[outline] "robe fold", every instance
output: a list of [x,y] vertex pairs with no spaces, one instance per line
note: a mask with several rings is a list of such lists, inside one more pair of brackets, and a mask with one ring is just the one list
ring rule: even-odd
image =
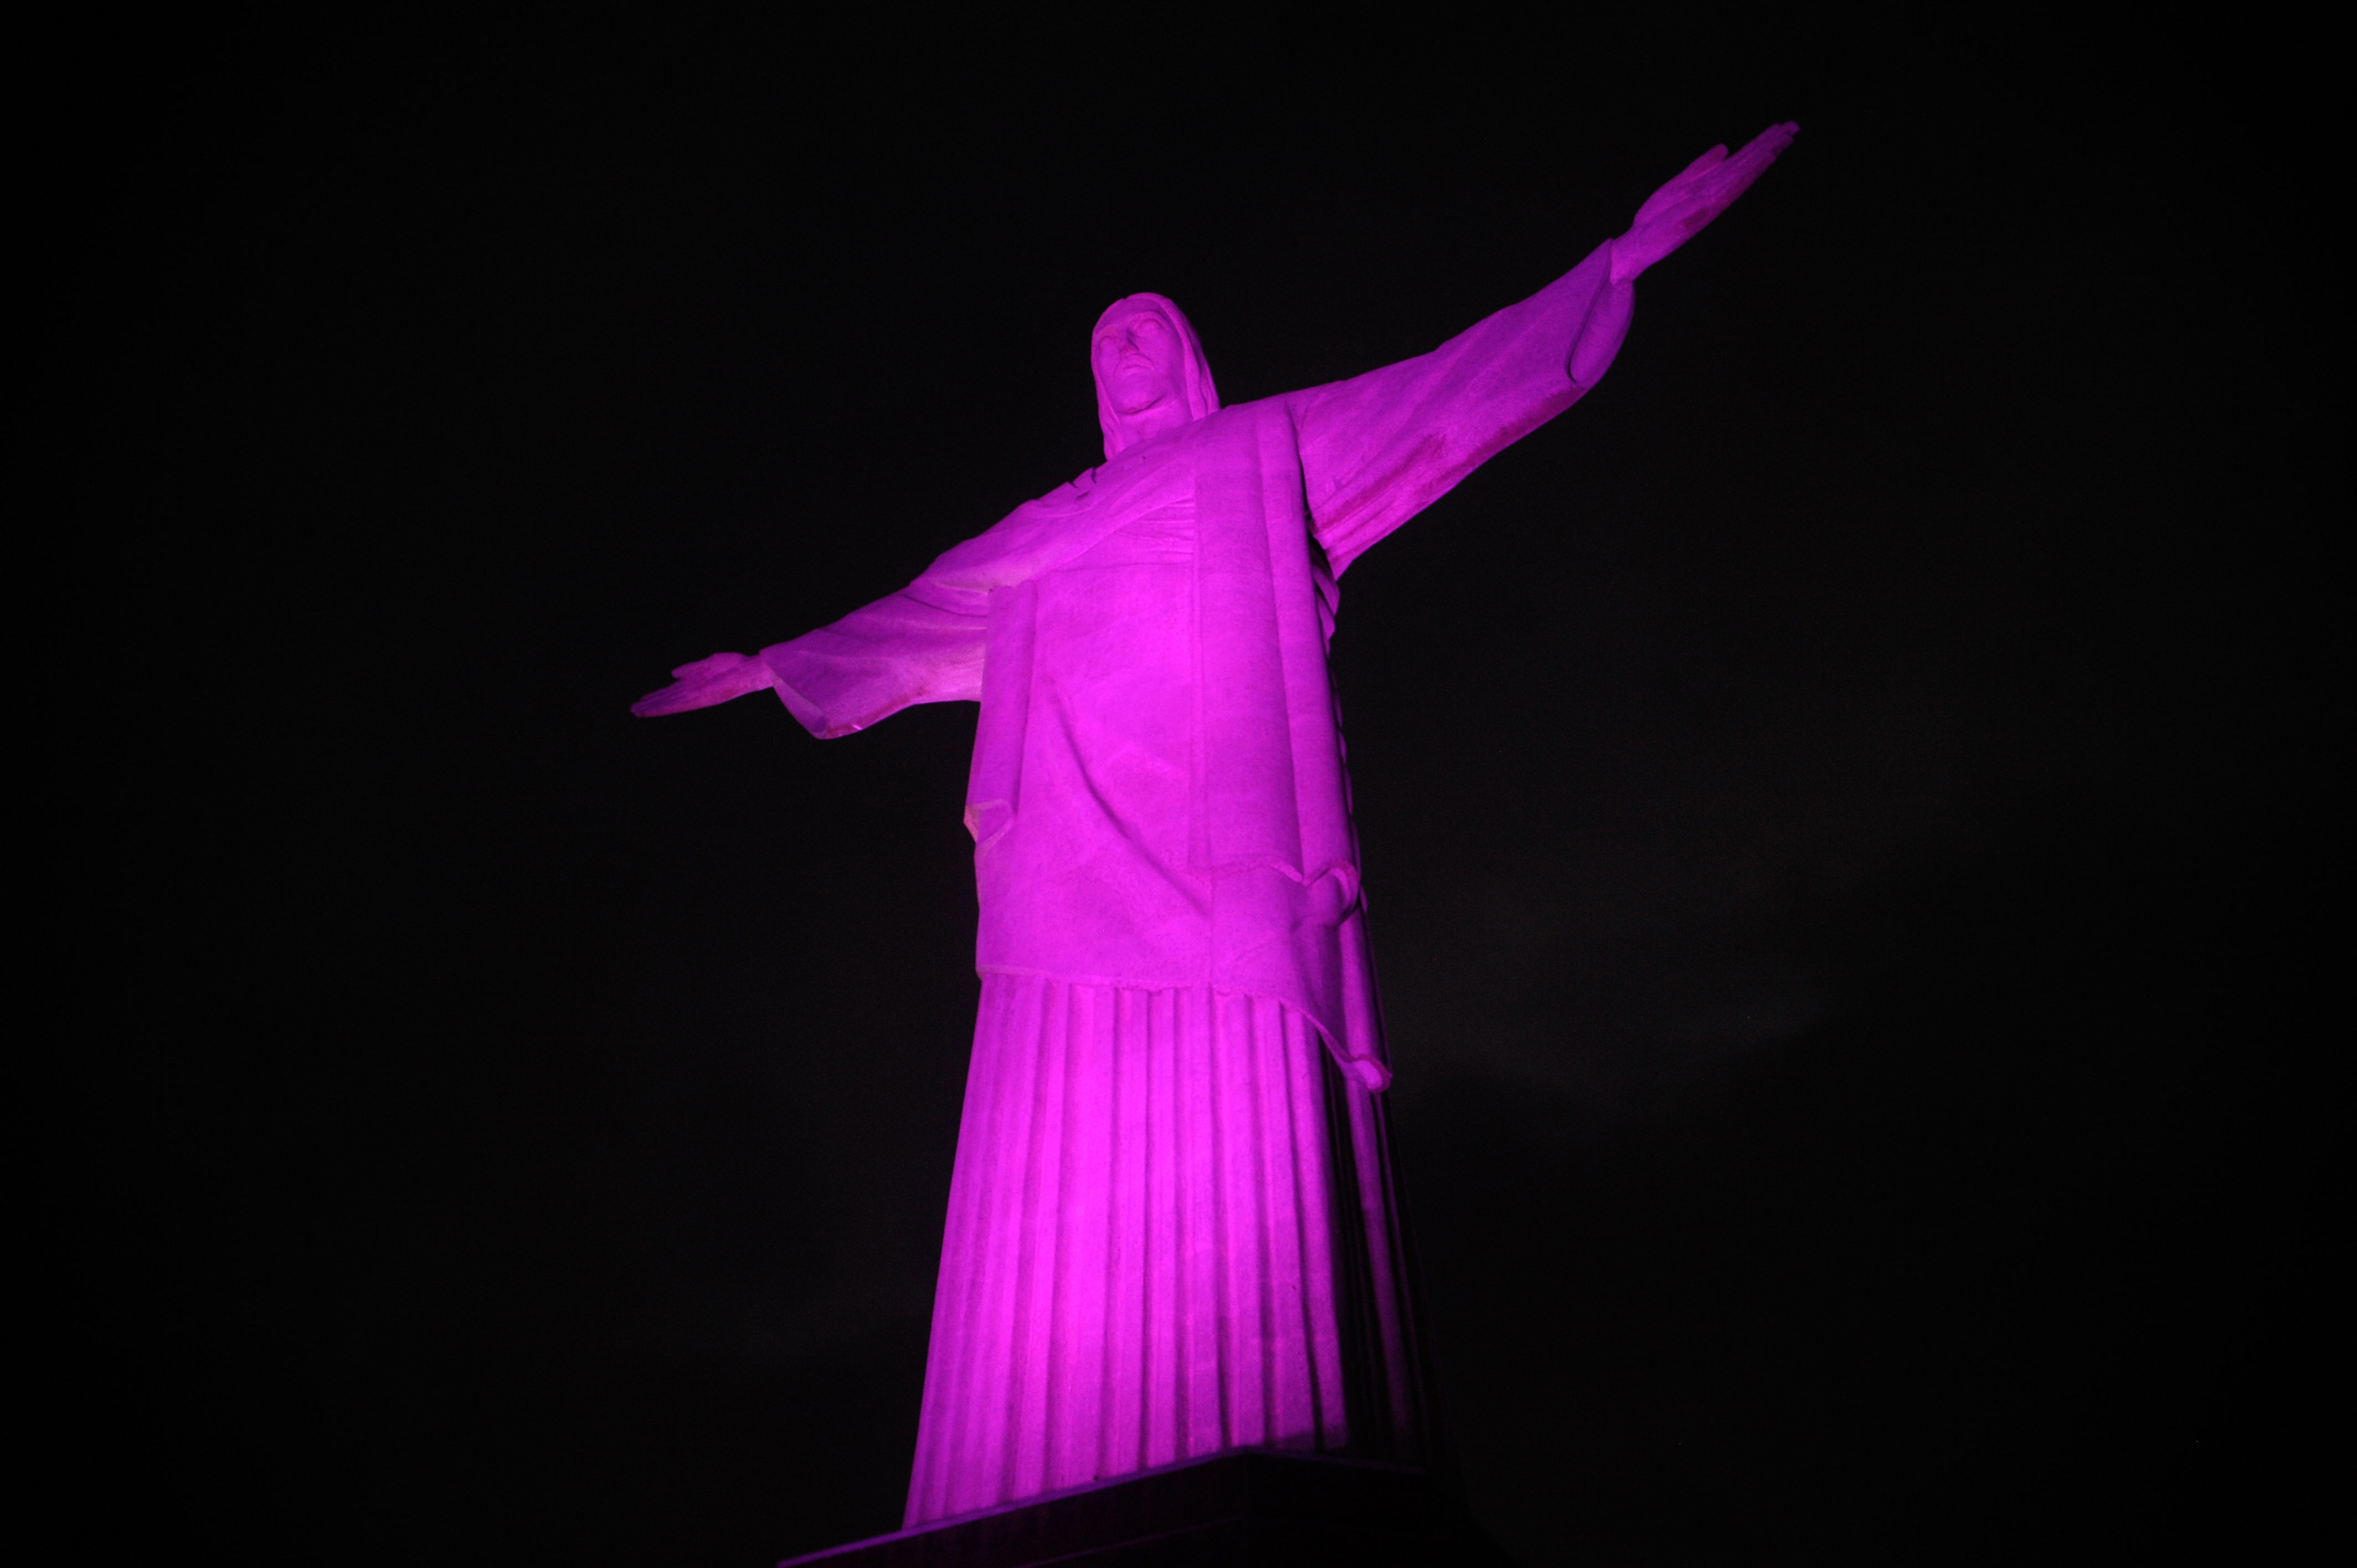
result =
[[1388,1081],[1339,715],[1327,661],[1341,575],[1355,559],[1506,446],[1569,406],[1607,368],[1629,323],[1631,289],[1611,281],[1609,244],[1551,285],[1422,356],[1343,381],[1221,410],[1188,327],[1193,423],[1124,446],[1108,415],[1108,460],[938,558],[910,586],[763,654],[782,702],[814,736],[846,736],[917,702],[980,701],[964,818],[975,843],[983,996],[950,1205],[908,1520],[910,1526],[1224,1448],[1265,1444],[1421,1464],[1433,1444],[1405,1223],[1393,1185],[1379,1085]]
[[1203,990],[1150,991],[985,975],[944,1240],[906,1523],[912,1526],[1239,1446],[1347,1454],[1411,1464],[1427,1457],[1429,1423],[1389,1163],[1380,1098],[1346,1080],[1303,1017],[1275,1000]]

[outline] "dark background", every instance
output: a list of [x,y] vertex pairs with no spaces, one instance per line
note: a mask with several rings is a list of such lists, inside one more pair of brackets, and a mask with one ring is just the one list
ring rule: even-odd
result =
[[2284,1369],[2326,1148],[2299,1111],[2336,1036],[2293,1004],[2337,924],[2304,906],[2335,843],[2316,824],[2330,625],[2308,455],[2323,440],[2322,202],[2286,163],[2317,134],[2298,81],[2227,114],[2234,67],[2198,38],[2079,43],[1991,27],[1495,30],[1438,16],[1389,44],[1198,17],[1102,34],[882,20],[866,33],[694,39],[591,33],[232,38],[118,201],[153,281],[118,306],[147,332],[181,434],[120,462],[142,523],[116,545],[197,659],[123,746],[125,940],[204,961],[141,968],[102,1003],[162,1010],[122,1069],[178,1261],[136,1317],[183,1403],[160,1441],[224,1541],[309,1560],[762,1563],[898,1525],[974,1004],[970,845],[958,821],[974,710],[945,704],[821,745],[766,699],[651,724],[625,710],[680,661],[782,639],[857,607],[1099,456],[1084,335],[1104,303],[1151,287],[1189,310],[1232,403],[1414,355],[1569,269],[1697,152],[1793,117],[1800,141],[1733,211],[1641,283],[1633,332],[1600,391],[1497,459],[1349,573],[1336,650],[1398,1079],[1393,1099],[1464,1487],[1522,1563],[2074,1560],[2249,1528],[2237,1484],[2307,1386]]

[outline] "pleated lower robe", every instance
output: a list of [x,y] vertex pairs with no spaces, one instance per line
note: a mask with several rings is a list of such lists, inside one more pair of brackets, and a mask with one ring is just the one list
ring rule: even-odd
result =
[[1316,1030],[1284,1003],[1202,988],[1146,991],[1028,976],[985,975],[949,1208],[908,1521],[909,1526],[1223,1450],[1254,1445],[1414,1462],[1426,1420],[1380,1101],[1335,1069]]

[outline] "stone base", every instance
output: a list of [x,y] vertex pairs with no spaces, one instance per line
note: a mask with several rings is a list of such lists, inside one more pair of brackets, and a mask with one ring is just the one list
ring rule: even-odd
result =
[[1053,1563],[1059,1568],[1512,1568],[1502,1552],[1417,1468],[1265,1451],[1239,1451],[1154,1470],[789,1560],[779,1568],[1030,1568]]

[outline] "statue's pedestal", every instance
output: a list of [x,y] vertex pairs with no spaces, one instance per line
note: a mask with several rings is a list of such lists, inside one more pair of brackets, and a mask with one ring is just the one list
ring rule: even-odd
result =
[[1417,1468],[1263,1451],[1239,1451],[1165,1467],[789,1560],[781,1568],[1028,1568],[1049,1563],[1064,1568],[1253,1568],[1281,1564],[1287,1568],[1510,1568],[1509,1559]]

